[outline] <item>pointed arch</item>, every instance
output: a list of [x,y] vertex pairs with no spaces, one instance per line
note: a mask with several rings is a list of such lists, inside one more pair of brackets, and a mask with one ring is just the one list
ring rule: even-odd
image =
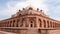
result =
[[44,26],[45,29],[46,27],[46,22],[47,21],[43,20]]
[[40,18],[39,21],[39,26],[42,27],[42,22]]

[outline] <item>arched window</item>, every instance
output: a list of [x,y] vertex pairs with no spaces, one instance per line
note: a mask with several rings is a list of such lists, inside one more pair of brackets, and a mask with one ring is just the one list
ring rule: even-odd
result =
[[18,18],[17,21],[16,27],[20,27],[20,22]]
[[55,22],[53,22],[53,28],[55,28]]
[[47,21],[47,25],[49,29],[49,21]]
[[54,24],[55,28],[56,26],[56,21]]
[[33,22],[31,20],[31,27],[33,27]]
[[45,29],[46,27],[46,22],[47,21],[43,20],[44,26]]
[[15,20],[13,20],[13,28],[14,26]]
[[11,26],[12,22],[13,21],[10,21],[10,27],[13,27]]
[[9,27],[9,20],[7,23],[7,27]]
[[42,22],[40,18],[39,21],[39,26],[42,27]]
[[32,21],[30,21],[30,27],[34,27],[34,22]]
[[50,27],[52,27],[52,22],[50,20]]
[[8,28],[8,21],[6,25],[7,25]]

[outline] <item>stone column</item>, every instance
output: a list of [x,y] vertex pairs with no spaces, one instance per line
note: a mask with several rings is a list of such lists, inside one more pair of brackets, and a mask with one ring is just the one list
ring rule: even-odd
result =
[[23,24],[22,22],[23,18],[21,16],[20,19],[21,19],[20,22],[21,23],[20,26],[21,28]]
[[42,28],[44,28],[44,24],[43,20],[41,20],[42,22]]
[[19,18],[18,25],[18,27],[21,27],[22,18]]
[[39,27],[38,17],[36,17],[36,25],[38,29]]
[[26,25],[25,23],[26,27],[29,27],[29,18],[26,18]]

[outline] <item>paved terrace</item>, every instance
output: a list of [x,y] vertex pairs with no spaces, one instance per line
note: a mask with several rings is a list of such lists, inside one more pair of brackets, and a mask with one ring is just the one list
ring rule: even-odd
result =
[[[25,29],[42,29],[53,30],[60,30],[60,28],[34,28],[22,27],[0,27],[0,34],[16,34],[20,31],[18,30]],[[8,31],[9,31],[9,32],[8,33]]]
[[7,32],[3,31],[0,31],[0,34],[18,34],[16,33]]
[[59,27],[55,28],[35,28],[23,27],[0,27],[0,29],[50,29],[55,30],[53,29],[58,30],[59,29],[60,31],[60,28]]

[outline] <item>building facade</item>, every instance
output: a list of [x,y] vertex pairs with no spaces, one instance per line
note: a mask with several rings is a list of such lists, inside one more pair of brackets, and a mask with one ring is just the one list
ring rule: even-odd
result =
[[[19,10],[16,14],[12,15],[11,18],[10,18],[3,20],[0,21],[0,30],[11,32],[11,31],[14,32],[18,33],[19,34],[53,34],[55,33],[52,33],[52,31],[56,33],[55,34],[56,34],[60,32],[59,28],[60,30],[59,26],[60,28],[60,21],[58,21],[49,17],[45,14],[44,14],[43,10],[39,10],[38,7],[35,11],[35,8],[34,8],[30,6],[30,7],[23,8],[23,10]],[[59,30],[59,31],[58,32],[58,30]]]

